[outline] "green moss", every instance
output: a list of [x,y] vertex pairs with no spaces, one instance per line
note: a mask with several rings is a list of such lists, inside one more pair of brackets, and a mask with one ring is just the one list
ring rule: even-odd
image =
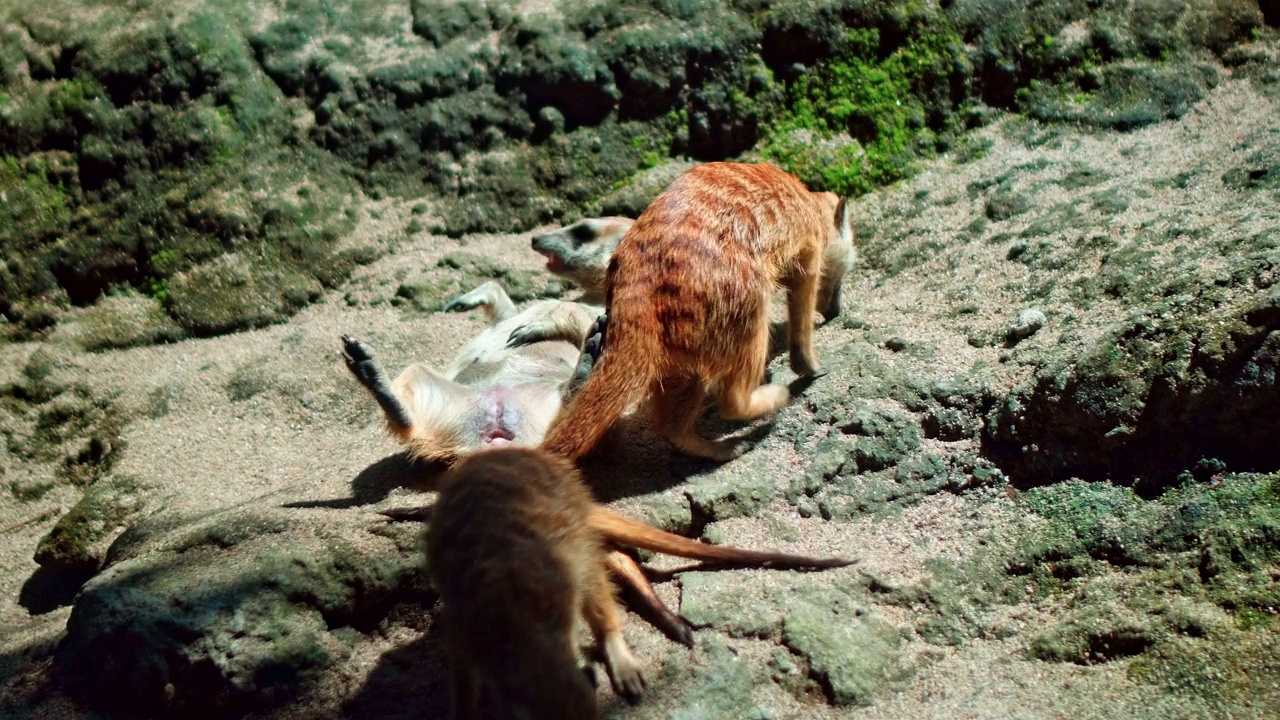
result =
[[[917,152],[931,153],[936,132],[949,129],[955,100],[946,90],[958,74],[962,63],[960,39],[950,31],[944,16],[921,16],[906,22],[905,37],[896,46],[882,41],[878,27],[849,29],[844,54],[796,78],[787,88],[787,105],[774,121],[762,154],[798,174],[813,187],[848,195],[866,193],[872,188],[905,177]],[[858,142],[843,146],[828,156],[816,156],[806,149],[810,135],[825,139],[844,135]]]

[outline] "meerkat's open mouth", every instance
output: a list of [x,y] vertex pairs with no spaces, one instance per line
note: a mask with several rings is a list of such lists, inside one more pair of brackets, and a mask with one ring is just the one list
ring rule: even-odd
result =
[[564,270],[566,266],[564,258],[558,254],[553,252],[542,252],[547,259],[546,270],[552,273],[558,273]]

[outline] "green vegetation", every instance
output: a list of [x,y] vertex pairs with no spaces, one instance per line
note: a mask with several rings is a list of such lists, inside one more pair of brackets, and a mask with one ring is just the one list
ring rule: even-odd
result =
[[912,18],[898,30],[906,35],[897,47],[885,47],[878,27],[849,29],[843,54],[796,78],[787,89],[787,105],[780,113],[763,145],[764,156],[785,166],[814,187],[848,195],[861,194],[906,176],[913,158],[933,152],[938,133],[955,131],[954,100],[944,89],[961,80],[962,60],[959,37],[950,31],[944,15]]

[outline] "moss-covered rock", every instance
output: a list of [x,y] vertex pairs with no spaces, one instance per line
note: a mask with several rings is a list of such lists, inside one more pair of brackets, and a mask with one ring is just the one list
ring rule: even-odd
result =
[[273,707],[305,691],[321,672],[351,655],[352,644],[343,628],[370,629],[398,602],[417,602],[427,597],[420,554],[415,553],[411,530],[397,540],[350,525],[301,528],[279,510],[245,516],[241,511],[217,512],[195,523],[153,533],[151,541],[121,545],[148,551],[135,555],[126,550],[114,553],[110,567],[89,581],[78,595],[56,662],[75,694],[97,705],[132,713],[170,713],[205,717]]
[[1280,318],[1272,289],[1206,328],[1188,306],[1216,313],[1218,289],[1209,281],[1150,265],[1134,255],[1123,271],[1110,271],[1105,264],[1098,278],[1112,293],[1130,297],[1152,293],[1160,287],[1182,308],[1178,321],[1164,322],[1165,310],[1148,311],[1114,329],[1080,356],[1061,353],[1021,387],[1016,389],[990,414],[986,431],[989,450],[1015,480],[1029,483],[1034,476],[1041,482],[1076,475],[1091,477],[1141,476],[1148,491],[1159,491],[1201,456],[1216,457],[1237,469],[1275,467],[1280,458],[1267,430],[1267,408],[1276,401],[1277,388],[1271,379],[1278,361]]
[[142,509],[142,486],[133,478],[126,476],[110,476],[94,482],[71,510],[67,512],[41,540],[35,550],[34,559],[45,569],[81,572],[97,571],[105,558],[107,549],[129,519]]
[[782,640],[785,645],[808,660],[812,673],[825,688],[832,703],[839,706],[863,706],[872,704],[877,692],[888,680],[894,668],[901,636],[895,628],[839,591],[816,591],[807,598],[793,603],[784,618]]
[[164,309],[163,304],[154,299],[130,290],[123,290],[118,293],[106,296],[68,320],[63,320],[54,337],[65,335],[87,350],[98,351],[176,341],[185,337],[185,332]]

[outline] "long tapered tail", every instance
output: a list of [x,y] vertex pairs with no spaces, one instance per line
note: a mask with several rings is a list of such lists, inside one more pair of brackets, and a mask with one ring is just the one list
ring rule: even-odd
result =
[[548,431],[541,446],[546,451],[575,461],[590,451],[629,406],[642,398],[657,374],[661,350],[657,345],[657,338],[645,332],[630,332],[630,328],[620,330],[617,321],[611,319],[608,338],[598,363]]
[[589,519],[590,526],[608,540],[621,544],[692,559],[738,565],[778,569],[833,568],[849,566],[858,560],[842,558],[820,558],[771,552],[754,551],[732,547],[707,544],[661,530],[641,522],[633,520],[602,506],[594,506]]

